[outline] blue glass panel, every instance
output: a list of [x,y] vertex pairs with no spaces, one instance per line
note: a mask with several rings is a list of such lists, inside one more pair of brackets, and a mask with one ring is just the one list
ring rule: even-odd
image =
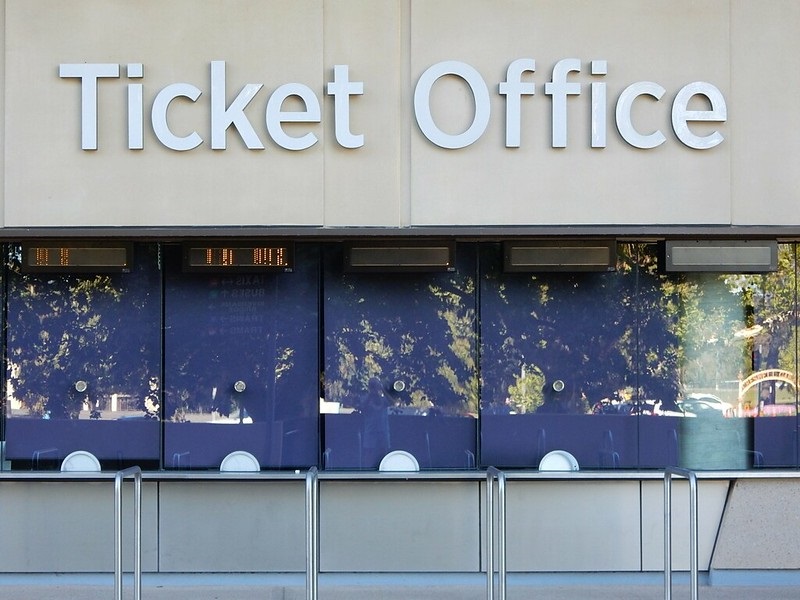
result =
[[243,450],[255,455],[263,468],[306,467],[318,463],[319,348],[318,337],[319,258],[315,246],[297,245],[294,271],[290,273],[248,273],[190,274],[181,272],[180,247],[165,248],[166,279],[165,298],[165,466],[169,468],[217,468],[229,452]]
[[20,274],[19,269],[19,247],[12,246],[8,274],[7,384],[9,393],[6,430],[6,454],[10,460],[34,467],[57,467],[66,455],[76,450],[90,451],[110,468],[129,463],[157,464],[160,454],[161,278],[158,266],[158,247],[150,244],[136,244],[135,265],[132,273],[107,275]]
[[626,268],[613,273],[503,273],[500,244],[481,244],[481,272],[481,464],[503,467],[536,467],[546,452],[563,449],[574,455],[582,468],[617,468],[637,466],[638,416],[640,411],[635,394],[636,377],[631,368],[631,358],[635,352],[635,314],[630,307],[636,292],[636,280]]
[[754,419],[753,446],[751,461],[753,467],[797,467],[798,443],[798,430],[797,417],[782,417],[758,418]]
[[343,272],[343,259],[340,247],[325,247],[325,401],[320,409],[324,412],[324,455],[326,468],[376,469],[384,455],[392,450],[404,450],[413,453],[422,468],[471,468],[475,467],[477,395],[475,308],[475,246],[461,245],[457,246],[456,271],[446,273],[356,274]]
[[566,450],[576,458],[581,468],[597,469],[637,467],[638,442],[637,419],[630,416],[608,416],[600,418],[592,415],[562,414],[530,414],[497,416],[483,414],[480,419],[482,447],[481,460],[483,464],[509,468],[535,468],[546,454],[554,450]]

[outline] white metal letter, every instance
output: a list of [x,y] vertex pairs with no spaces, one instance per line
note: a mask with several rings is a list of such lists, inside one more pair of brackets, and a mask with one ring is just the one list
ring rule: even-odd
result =
[[567,110],[566,101],[567,95],[580,95],[580,83],[567,83],[568,72],[581,72],[580,59],[572,58],[559,60],[553,68],[552,82],[545,83],[545,94],[552,96],[552,147],[557,148],[567,147]]
[[632,84],[623,91],[616,104],[616,123],[621,136],[632,146],[644,149],[650,149],[665,143],[665,136],[658,130],[650,134],[640,134],[632,124],[631,113],[633,103],[639,96],[648,95],[658,100],[664,95],[665,89],[657,83],[644,81]]
[[265,149],[243,111],[261,88],[263,84],[246,84],[231,104],[226,109],[226,66],[224,61],[211,61],[211,145],[212,149],[226,150],[226,130],[233,123],[245,143],[248,149]]
[[98,78],[106,77],[119,78],[119,64],[82,64],[59,64],[59,76],[63,78],[81,78],[81,140],[83,150],[97,150],[97,92]]
[[353,135],[350,130],[350,109],[349,96],[363,94],[363,82],[349,82],[349,65],[334,65],[334,81],[327,84],[327,95],[334,95],[335,125],[335,134],[337,142],[345,148],[358,148],[364,145],[364,134]]
[[[719,89],[707,82],[693,82],[683,87],[677,95],[673,103],[672,112],[672,123],[676,136],[686,145],[691,148],[703,150],[712,148],[720,144],[725,139],[717,130],[706,136],[697,136],[690,131],[687,121],[705,121],[724,122],[727,118],[727,110],[725,100]],[[711,105],[711,111],[691,111],[687,109],[690,99],[696,95],[702,95],[707,97]]]
[[[443,148],[456,149],[465,147],[475,142],[484,132],[488,124],[490,116],[490,101],[488,89],[482,77],[471,65],[458,61],[444,61],[433,65],[422,74],[416,86],[414,96],[414,105],[416,120],[423,134],[433,143]],[[452,75],[462,78],[469,86],[473,94],[475,105],[475,115],[472,123],[466,131],[457,135],[450,135],[440,130],[436,125],[430,112],[430,93],[435,81],[446,75]]]
[[506,96],[506,147],[519,147],[521,136],[521,95],[535,95],[535,84],[531,82],[522,83],[522,73],[527,72],[535,72],[535,59],[517,59],[510,64],[507,70],[506,81],[499,84],[499,93]]
[[[128,149],[135,150],[143,149],[143,84],[128,84]],[[127,76],[130,78],[143,78],[143,65],[140,63],[127,64]]]
[[[591,85],[591,146],[594,148],[606,148],[606,133],[607,129],[606,118],[606,84],[601,82],[593,82]],[[607,61],[603,60],[593,60],[591,63],[591,75],[607,75]]]
[[[300,137],[289,136],[283,129],[282,122],[321,122],[321,111],[319,101],[313,91],[306,86],[298,83],[287,83],[277,88],[270,97],[266,109],[266,125],[271,138],[280,146],[289,150],[303,150],[309,148],[317,142],[317,138],[313,133],[309,132]],[[284,101],[291,96],[297,96],[305,103],[306,111],[285,112],[281,110]]]
[[167,113],[169,105],[173,99],[180,97],[189,98],[193,103],[203,93],[195,86],[185,83],[176,83],[167,86],[159,92],[154,101],[152,109],[152,123],[156,137],[167,147],[173,150],[184,151],[194,149],[202,143],[202,139],[195,131],[184,137],[177,136],[170,130],[167,119]]

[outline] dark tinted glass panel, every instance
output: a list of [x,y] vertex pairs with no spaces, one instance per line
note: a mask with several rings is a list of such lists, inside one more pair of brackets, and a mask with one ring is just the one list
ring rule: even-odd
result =
[[342,250],[336,246],[326,247],[325,289],[325,399],[321,411],[325,413],[324,456],[326,469],[376,469],[387,452],[400,450],[412,453],[421,468],[470,468],[475,466],[477,401],[475,282],[475,245],[458,245],[456,252],[457,271],[450,273],[418,273],[366,274],[344,273]]
[[262,468],[301,467],[318,463],[319,352],[318,345],[319,259],[315,246],[297,245],[293,273],[271,272],[199,274],[182,272],[180,247],[166,247],[165,334],[165,463],[168,468],[217,468],[229,453],[242,450],[255,456]]
[[20,246],[11,246],[8,272],[7,386],[8,390],[6,445],[7,458],[24,467],[56,468],[69,453],[78,450],[92,452],[108,469],[131,463],[156,466],[160,455],[161,279],[157,245],[139,244],[135,246],[135,264],[131,273],[96,275],[20,274]]
[[581,468],[635,467],[637,463],[637,417],[639,410],[635,396],[636,379],[632,364],[635,349],[636,325],[633,307],[637,281],[624,261],[615,273],[503,273],[500,244],[485,244],[481,246],[481,443],[481,463],[503,467],[536,467],[549,451],[564,450],[575,456]]

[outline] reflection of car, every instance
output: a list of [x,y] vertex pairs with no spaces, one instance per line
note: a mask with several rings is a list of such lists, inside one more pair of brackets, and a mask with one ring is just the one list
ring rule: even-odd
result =
[[679,403],[682,410],[686,413],[695,415],[699,417],[721,418],[725,417],[732,416],[732,408],[726,403],[709,401],[704,399],[688,398]]
[[734,413],[733,406],[729,403],[722,400],[718,397],[712,394],[704,393],[693,393],[688,395],[685,401],[694,401],[696,400],[706,402],[712,405],[713,407],[722,412],[723,416],[733,416]]
[[697,417],[694,413],[684,410],[679,402],[670,402],[656,401],[652,414],[654,415],[672,417]]
[[605,398],[597,402],[592,407],[592,414],[598,415],[601,414],[630,414],[631,410],[630,405],[626,402],[615,399]]
[[650,415],[654,413],[655,401],[651,400],[633,400],[629,401],[605,398],[595,403],[592,407],[592,414],[637,415],[641,414]]
[[631,414],[652,415],[656,414],[656,405],[659,403],[655,400],[647,399],[637,401],[631,413]]

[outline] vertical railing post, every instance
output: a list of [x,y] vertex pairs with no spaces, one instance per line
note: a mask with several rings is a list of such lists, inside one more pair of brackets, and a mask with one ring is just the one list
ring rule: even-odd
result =
[[138,465],[116,472],[115,481],[115,600],[122,600],[122,494],[123,480],[127,477],[134,477],[134,600],[141,600],[142,568],[141,531],[141,506],[142,472]]
[[698,495],[697,478],[696,473],[689,470],[675,467],[666,467],[664,474],[664,576],[665,600],[671,600],[672,594],[672,563],[671,540],[672,501],[672,482],[673,476],[687,478],[689,485],[689,521],[690,569],[690,594],[691,600],[698,600],[698,578],[699,574],[698,561]]
[[319,493],[318,468],[313,465],[308,471],[305,478],[306,486],[305,506],[306,510],[306,594],[307,600],[317,600],[318,596],[319,552]]
[[[494,600],[494,575],[495,571],[494,550],[494,530],[495,514],[497,515],[498,531],[498,588],[499,600],[506,600],[506,503],[505,499],[506,483],[506,478],[503,472],[494,467],[488,467],[486,481],[486,557],[487,579],[487,600]],[[498,509],[496,513],[494,507],[494,478],[498,480]]]

